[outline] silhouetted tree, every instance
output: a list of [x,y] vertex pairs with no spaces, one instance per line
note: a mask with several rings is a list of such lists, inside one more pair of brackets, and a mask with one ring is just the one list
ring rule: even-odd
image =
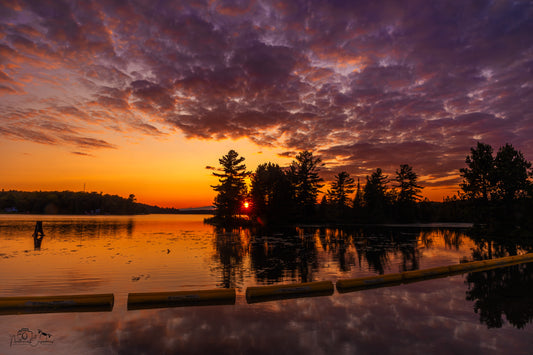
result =
[[323,221],[328,221],[331,219],[330,214],[330,205],[329,203],[326,195],[323,195],[320,203],[318,209],[319,216],[318,220]]
[[469,199],[480,199],[485,202],[489,200],[492,190],[494,175],[494,164],[493,151],[490,145],[478,142],[476,148],[471,148],[471,154],[466,157],[465,162],[467,164],[467,168],[459,169],[464,182],[459,185]]
[[528,180],[529,170],[531,167],[531,163],[525,159],[522,153],[509,144],[507,144],[500,148],[494,160],[494,175],[495,195],[504,200],[509,201],[519,197],[527,196],[526,195],[531,184]]
[[119,196],[93,192],[51,191],[35,191],[31,192],[21,191],[2,191],[0,194],[0,211],[25,213],[46,214],[123,214],[173,212],[169,209],[164,211],[158,207],[141,204],[136,202],[135,195],[131,194],[128,198],[123,198]]
[[527,179],[531,174],[531,163],[526,160],[521,152],[514,149],[512,145],[508,144],[500,148],[494,159],[491,146],[478,142],[476,149],[471,148],[471,155],[466,157],[467,168],[460,169],[463,182],[461,186],[467,198],[474,201],[474,215],[477,222],[487,223],[491,229],[503,229],[512,228],[517,224],[526,226],[530,218],[526,217],[524,212],[532,205],[531,201],[522,199],[531,193],[532,183]]
[[355,190],[355,184],[354,179],[350,177],[349,173],[343,171],[336,175],[335,176],[335,180],[332,184],[331,189],[327,191],[328,199],[329,197],[330,202],[336,205],[340,208],[344,208],[348,206],[348,195],[352,194]]
[[294,191],[284,170],[276,164],[268,163],[259,165],[256,170],[251,179],[252,214],[255,218],[259,218],[261,223],[283,223],[290,219],[293,212]]
[[290,167],[289,173],[291,182],[294,186],[296,203],[300,206],[305,217],[311,217],[314,213],[314,209],[320,188],[324,185],[320,183],[324,180],[318,176],[320,169],[324,164],[321,163],[321,159],[313,156],[312,152],[308,151],[305,151],[298,154],[295,158]]
[[230,219],[236,217],[240,210],[244,201],[246,194],[246,187],[245,178],[247,175],[245,164],[241,164],[246,158],[240,157],[236,151],[231,150],[218,161],[222,167],[222,173],[213,172],[213,175],[219,178],[219,184],[211,187],[219,194],[215,197],[214,204],[216,208],[215,215],[220,218],[225,219]]
[[348,203],[349,199],[348,196],[352,194],[355,190],[355,184],[354,179],[350,177],[349,173],[343,171],[336,175],[335,176],[335,180],[331,186],[331,190],[327,190],[327,195],[330,202],[336,210],[337,214],[341,217],[344,217],[346,215],[348,208]]
[[362,212],[363,212],[364,198],[363,190],[361,187],[359,178],[358,177],[357,185],[354,198],[352,202],[353,210],[353,214],[355,221],[361,222]]
[[421,199],[420,191],[423,187],[417,184],[418,175],[414,171],[413,173],[412,167],[407,164],[400,165],[400,170],[396,170],[396,175],[395,179],[398,184],[396,185],[399,189],[398,196],[398,202],[402,204],[410,203],[414,203]]
[[399,170],[396,170],[396,175],[395,180],[397,184],[394,186],[399,189],[394,197],[396,209],[396,215],[399,220],[403,222],[411,221],[415,219],[417,214],[417,203],[421,198],[420,192],[423,187],[417,184],[418,175],[412,170],[412,167],[407,164],[401,164]]
[[370,177],[366,177],[367,181],[364,190],[365,209],[367,214],[367,218],[372,221],[378,221],[384,218],[386,209],[388,204],[387,193],[387,185],[388,181],[387,176],[383,175],[382,168],[377,168],[376,172],[372,173]]
[[356,190],[356,193],[353,200],[353,206],[354,208],[358,208],[362,207],[364,202],[363,191],[361,187],[359,178],[358,178]]

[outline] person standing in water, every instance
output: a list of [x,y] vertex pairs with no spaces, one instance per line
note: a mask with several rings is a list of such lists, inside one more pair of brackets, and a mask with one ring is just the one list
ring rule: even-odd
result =
[[42,225],[42,221],[37,221],[36,223],[34,232],[32,236],[33,236],[34,240],[34,250],[40,250],[43,237],[44,237],[44,234]]

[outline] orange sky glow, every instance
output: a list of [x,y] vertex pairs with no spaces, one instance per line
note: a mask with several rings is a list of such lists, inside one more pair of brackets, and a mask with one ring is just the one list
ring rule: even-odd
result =
[[470,149],[479,141],[492,145],[495,150],[509,142],[529,160],[533,159],[532,61],[531,8],[524,2],[509,4],[488,3],[481,8],[458,2],[435,7],[426,1],[409,8],[395,1],[379,7],[366,2],[310,2],[305,8],[301,3],[235,2],[214,1],[201,5],[162,0],[152,7],[105,1],[30,2],[11,0],[0,3],[0,188],[7,190],[69,190],[123,195],[135,194],[138,202],[176,208],[210,206],[215,195],[210,185],[218,183],[206,166],[218,167],[218,159],[232,148],[246,158],[247,169],[253,171],[259,163],[273,162],[286,167],[299,151],[310,150],[327,164],[320,173],[327,183],[341,170],[362,181],[379,167],[392,179],[401,164],[410,164],[419,176],[424,196],[436,202],[457,193],[461,180],[459,172]]

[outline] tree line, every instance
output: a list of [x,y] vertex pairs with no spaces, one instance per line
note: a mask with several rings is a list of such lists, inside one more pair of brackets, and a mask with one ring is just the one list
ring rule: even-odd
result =
[[50,191],[31,191],[33,192],[12,190],[6,191],[2,190],[0,193],[0,212],[7,213],[57,214],[73,214],[77,215],[86,214],[136,214],[159,213],[178,213],[176,209],[163,208],[156,206],[152,206],[136,202],[136,198],[134,194],[130,194],[127,199],[116,195],[112,195],[94,192]]
[[475,210],[474,221],[480,223],[490,224],[495,221],[504,226],[509,225],[519,225],[533,228],[533,216],[532,212],[533,202],[533,184],[531,180],[533,176],[532,164],[524,158],[523,154],[508,143],[499,148],[498,152],[494,154],[493,149],[490,145],[478,142],[476,147],[472,147],[465,161],[467,166],[459,170],[463,180],[460,186],[463,192],[462,198],[471,201]]
[[[419,184],[418,175],[409,164],[400,164],[393,177],[386,176],[379,167],[362,182],[354,179],[346,170],[335,175],[329,189],[321,191],[325,184],[319,173],[325,164],[310,151],[299,152],[287,168],[270,162],[259,165],[254,172],[247,171],[244,159],[234,149],[219,159],[220,167],[213,175],[218,178],[218,184],[212,186],[217,193],[214,202],[216,215],[210,221],[214,223],[232,223],[239,220],[239,216],[247,215],[252,222],[267,225],[319,222],[357,223],[416,222],[452,221],[459,222],[485,222],[489,220],[488,210],[497,211],[496,201],[500,202],[513,222],[523,222],[520,214],[533,200],[531,163],[524,159],[523,154],[508,144],[502,146],[494,158],[490,145],[479,143],[465,159],[466,167],[459,170],[463,180],[460,186],[462,193],[439,203],[422,199],[421,191],[424,187]],[[318,198],[322,191],[323,197],[319,203]],[[250,179],[249,187],[245,180]]]

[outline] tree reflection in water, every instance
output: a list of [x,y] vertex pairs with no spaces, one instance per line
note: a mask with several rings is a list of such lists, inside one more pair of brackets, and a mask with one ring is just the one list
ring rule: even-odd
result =
[[[527,263],[513,266],[474,273],[468,273],[466,281],[469,289],[466,293],[466,299],[474,302],[474,311],[480,315],[480,322],[486,324],[488,328],[501,328],[504,323],[502,316],[504,315],[509,323],[518,329],[522,328],[533,320],[533,263]],[[472,260],[484,260],[509,256],[533,251],[533,242],[526,240],[518,241],[507,239],[473,236],[475,247],[472,251]]]
[[[413,228],[357,227],[347,228],[298,227],[273,230],[247,229],[224,230],[220,229],[215,231],[215,260],[221,275],[223,287],[242,287],[245,269],[251,272],[259,284],[271,284],[279,282],[306,282],[317,281],[317,276],[326,259],[334,262],[339,271],[346,272],[357,266],[363,272],[371,271],[380,274],[416,270],[420,268],[421,248],[430,248],[436,238],[443,239],[446,248],[458,250],[462,243],[462,232],[448,230],[426,230]],[[398,265],[398,270],[391,270],[393,263]]]
[[215,231],[215,258],[220,266],[214,268],[219,269],[222,275],[222,284],[218,286],[226,288],[236,288],[242,285],[243,278],[243,260],[248,251],[248,246],[250,238],[250,230],[242,228],[238,229],[228,230],[221,228],[217,228]]
[[445,229],[421,229],[419,235],[420,243],[426,248],[432,248],[435,239],[442,239],[446,248],[452,250],[459,250],[463,244],[463,238],[465,234],[465,230]]
[[350,247],[353,246],[353,233],[347,232],[346,230],[338,228],[320,228],[318,231],[319,239],[321,248],[325,251],[331,253],[338,262],[340,271],[348,271],[351,269],[351,265],[355,265],[356,257]]
[[480,322],[486,324],[488,328],[500,328],[504,323],[502,316],[503,314],[510,324],[519,329],[523,328],[533,320],[533,263],[528,263],[502,268],[468,274],[466,282],[469,289],[466,293],[466,300],[474,301],[474,311],[480,315]]
[[391,240],[381,233],[374,231],[363,232],[361,229],[354,236],[354,245],[357,251],[359,262],[359,267],[363,266],[361,261],[366,260],[369,268],[379,274],[384,274],[385,267],[389,265],[390,255],[389,255],[394,249],[391,243]]
[[401,258],[399,269],[400,272],[410,270],[414,270],[418,269],[421,255],[418,246],[419,233],[412,230],[405,229],[367,228],[362,228],[353,232],[353,244],[356,250],[359,261],[359,266],[362,267],[362,261],[366,261],[369,269],[374,271],[379,274],[384,274],[386,269],[390,266],[391,258],[399,254]]
[[295,229],[288,229],[267,235],[262,234],[254,236],[251,245],[251,267],[258,282],[268,284],[280,281],[285,278],[289,278],[293,281],[300,282],[309,282],[314,281],[314,274],[318,269],[318,264],[317,249],[315,235],[303,229],[297,228]]

